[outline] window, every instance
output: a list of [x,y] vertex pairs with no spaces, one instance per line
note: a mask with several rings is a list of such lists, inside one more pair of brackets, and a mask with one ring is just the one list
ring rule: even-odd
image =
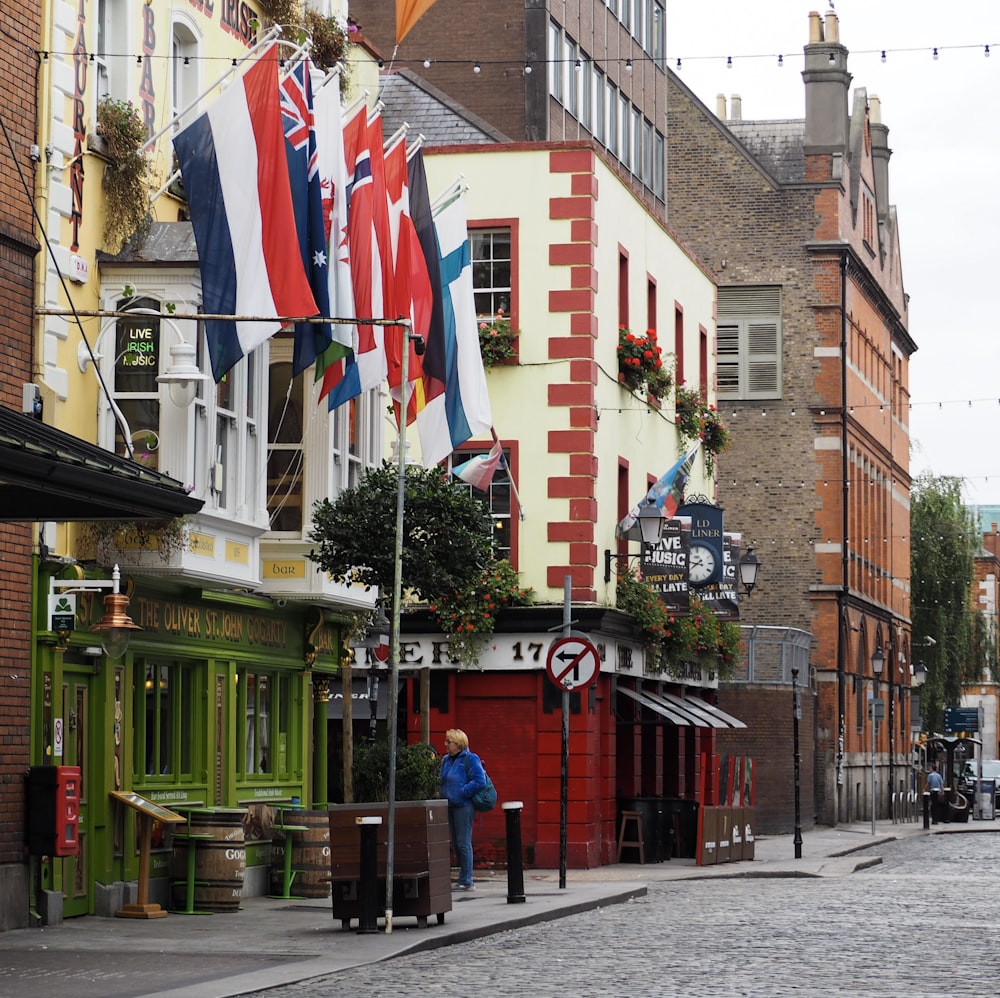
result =
[[641,44],[643,43],[643,29],[645,8],[646,0],[634,0],[634,15],[632,21],[632,33],[634,38]]
[[129,83],[127,78],[128,64],[133,61],[122,57],[122,53],[130,50],[127,42],[130,16],[124,0],[98,0],[96,13],[97,31],[93,61],[96,79],[94,91],[97,100],[107,96],[122,100],[126,99]]
[[665,145],[664,136],[657,130],[654,134],[653,184],[652,189],[655,196],[661,200],[665,200],[665,185],[664,181],[665,173]]
[[115,324],[114,395],[116,404],[124,420],[129,436],[128,448],[125,443],[122,428],[118,420],[114,420],[114,449],[117,454],[127,456],[130,452],[138,464],[159,471],[160,415],[159,386],[155,380],[159,372],[160,342],[160,318],[146,313],[160,311],[160,302],[147,298],[118,300],[116,310],[143,309],[135,317],[119,318]]
[[653,184],[653,160],[654,150],[652,138],[652,125],[644,119],[642,121],[642,178],[643,182],[646,187],[652,188]]
[[638,108],[632,106],[631,113],[632,151],[631,166],[633,174],[640,177],[642,173],[643,155],[642,130],[642,117]]
[[289,676],[275,671],[241,669],[237,673],[237,717],[246,719],[237,729],[237,782],[251,778],[255,781],[287,779],[298,769],[298,759],[293,757],[294,748],[290,739],[291,695],[291,681]]
[[581,51],[579,54],[578,65],[575,71],[577,79],[578,92],[577,97],[578,116],[582,125],[589,130],[591,126],[591,78],[592,74],[590,57]]
[[[185,24],[175,22],[173,30],[171,61],[171,87],[172,113],[175,117],[185,110],[197,98],[199,90],[199,78],[198,41],[191,29]],[[175,128],[179,130],[191,121],[197,113],[197,109],[193,109],[182,119],[175,121]]]
[[683,309],[675,305],[674,340],[675,367],[674,374],[675,386],[680,386],[685,382],[684,359],[684,334]]
[[699,385],[703,400],[707,402],[709,391],[709,354],[708,333],[704,326],[699,326]]
[[271,531],[300,533],[303,528],[303,416],[306,404],[303,374],[293,378],[291,360],[272,360],[269,367],[269,391],[267,474],[267,506]]
[[[200,384],[194,404],[195,428],[190,443],[190,466],[196,494],[207,498],[205,512],[215,509],[240,522],[259,523],[260,514],[258,507],[264,500],[261,494],[262,442],[257,435],[261,389],[259,382],[261,367],[261,351],[267,351],[266,344],[243,358],[216,385],[209,380]],[[198,329],[198,364],[202,371],[211,371],[203,330]],[[168,403],[172,418],[176,418],[175,407]]]
[[568,111],[574,116],[578,115],[577,96],[577,86],[575,65],[577,57],[577,47],[573,39],[566,35],[563,40],[562,71],[562,86],[563,102]]
[[665,32],[666,18],[664,5],[657,0],[653,0],[649,29],[647,48],[656,64],[662,68],[664,68],[666,47],[665,42]]
[[194,768],[191,748],[197,741],[190,737],[191,727],[196,724],[199,708],[194,692],[194,663],[159,659],[136,659],[134,670],[134,700],[135,706],[134,771],[136,783],[173,783],[185,778],[189,781]]
[[627,168],[631,166],[630,112],[630,105],[628,99],[623,95],[619,94],[619,118],[618,122],[619,140],[619,157],[623,165]]
[[629,261],[627,253],[619,249],[618,299],[618,320],[619,326],[629,327],[629,296],[628,292],[629,276]]
[[[493,538],[492,542],[494,557],[498,559],[507,559],[516,564],[512,555],[512,520],[511,515],[512,487],[508,469],[509,451],[504,448],[504,460],[494,473],[491,483],[486,490],[480,490],[468,483],[457,480],[456,486],[464,486],[473,496],[486,504],[493,522]],[[449,460],[449,468],[463,463],[479,455],[487,455],[491,449],[488,445],[478,448],[462,449],[454,453]]]
[[717,388],[719,398],[740,399],[776,399],[781,397],[781,349],[780,286],[760,286],[756,287],[720,287],[718,293]]
[[647,329],[656,331],[657,327],[657,285],[654,279],[647,277]]
[[547,49],[549,93],[558,100],[562,100],[562,74],[561,70],[562,44],[562,34],[559,25],[550,21],[547,42]]
[[611,81],[607,80],[606,84],[605,99],[606,133],[606,141],[608,150],[617,157],[619,148],[618,117],[618,98],[617,89]]
[[605,121],[605,105],[606,95],[604,74],[594,66],[593,72],[592,89],[591,131],[596,140],[602,144],[606,144]]
[[476,311],[480,318],[494,318],[501,309],[505,315],[510,316],[512,283],[511,228],[492,229],[470,229],[469,237]]

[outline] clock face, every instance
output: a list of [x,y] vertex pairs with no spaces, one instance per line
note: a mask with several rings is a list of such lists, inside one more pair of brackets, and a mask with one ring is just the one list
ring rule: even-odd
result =
[[701,545],[692,545],[689,550],[688,569],[689,582],[693,585],[704,585],[715,575],[717,562],[715,554],[711,549]]

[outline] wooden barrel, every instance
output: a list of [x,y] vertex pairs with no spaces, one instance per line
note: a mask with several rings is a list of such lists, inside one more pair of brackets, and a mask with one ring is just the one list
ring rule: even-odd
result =
[[[190,842],[181,835],[175,837],[170,872],[174,907],[183,909],[186,902],[188,848],[195,848],[195,873],[194,906],[196,910],[224,913],[238,911],[242,900],[245,869],[245,851],[243,821],[243,811],[237,808],[191,814],[190,831],[196,835],[211,835],[211,838],[199,838]],[[186,831],[188,826],[182,825],[180,831]]]
[[[290,892],[292,896],[304,898],[326,898],[330,896],[330,834],[329,815],[327,810],[288,809],[281,812],[283,824],[306,827],[306,831],[292,831],[292,869],[296,871]],[[271,872],[271,895],[280,895],[282,891],[284,870],[284,851],[286,847],[286,835],[276,826],[273,830]]]

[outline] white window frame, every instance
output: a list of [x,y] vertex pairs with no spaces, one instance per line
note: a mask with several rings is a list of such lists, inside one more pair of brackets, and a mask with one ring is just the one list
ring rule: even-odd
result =
[[550,20],[547,38],[548,83],[549,94],[557,100],[562,101],[562,30],[556,22]]
[[203,109],[195,106],[182,118],[178,117],[201,93],[201,73],[202,61],[199,57],[202,49],[202,38],[197,23],[183,13],[174,14],[171,36],[171,79],[170,83],[171,109],[175,132],[194,120]]

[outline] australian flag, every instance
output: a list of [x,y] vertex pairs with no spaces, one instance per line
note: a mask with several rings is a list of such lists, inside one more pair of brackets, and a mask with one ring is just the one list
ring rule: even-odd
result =
[[[281,80],[280,99],[286,151],[296,226],[303,265],[308,276],[320,316],[330,316],[327,249],[318,161],[309,60],[305,57]],[[331,342],[332,336],[330,323],[300,323],[295,326],[293,358],[293,373],[297,375],[309,367]]]

